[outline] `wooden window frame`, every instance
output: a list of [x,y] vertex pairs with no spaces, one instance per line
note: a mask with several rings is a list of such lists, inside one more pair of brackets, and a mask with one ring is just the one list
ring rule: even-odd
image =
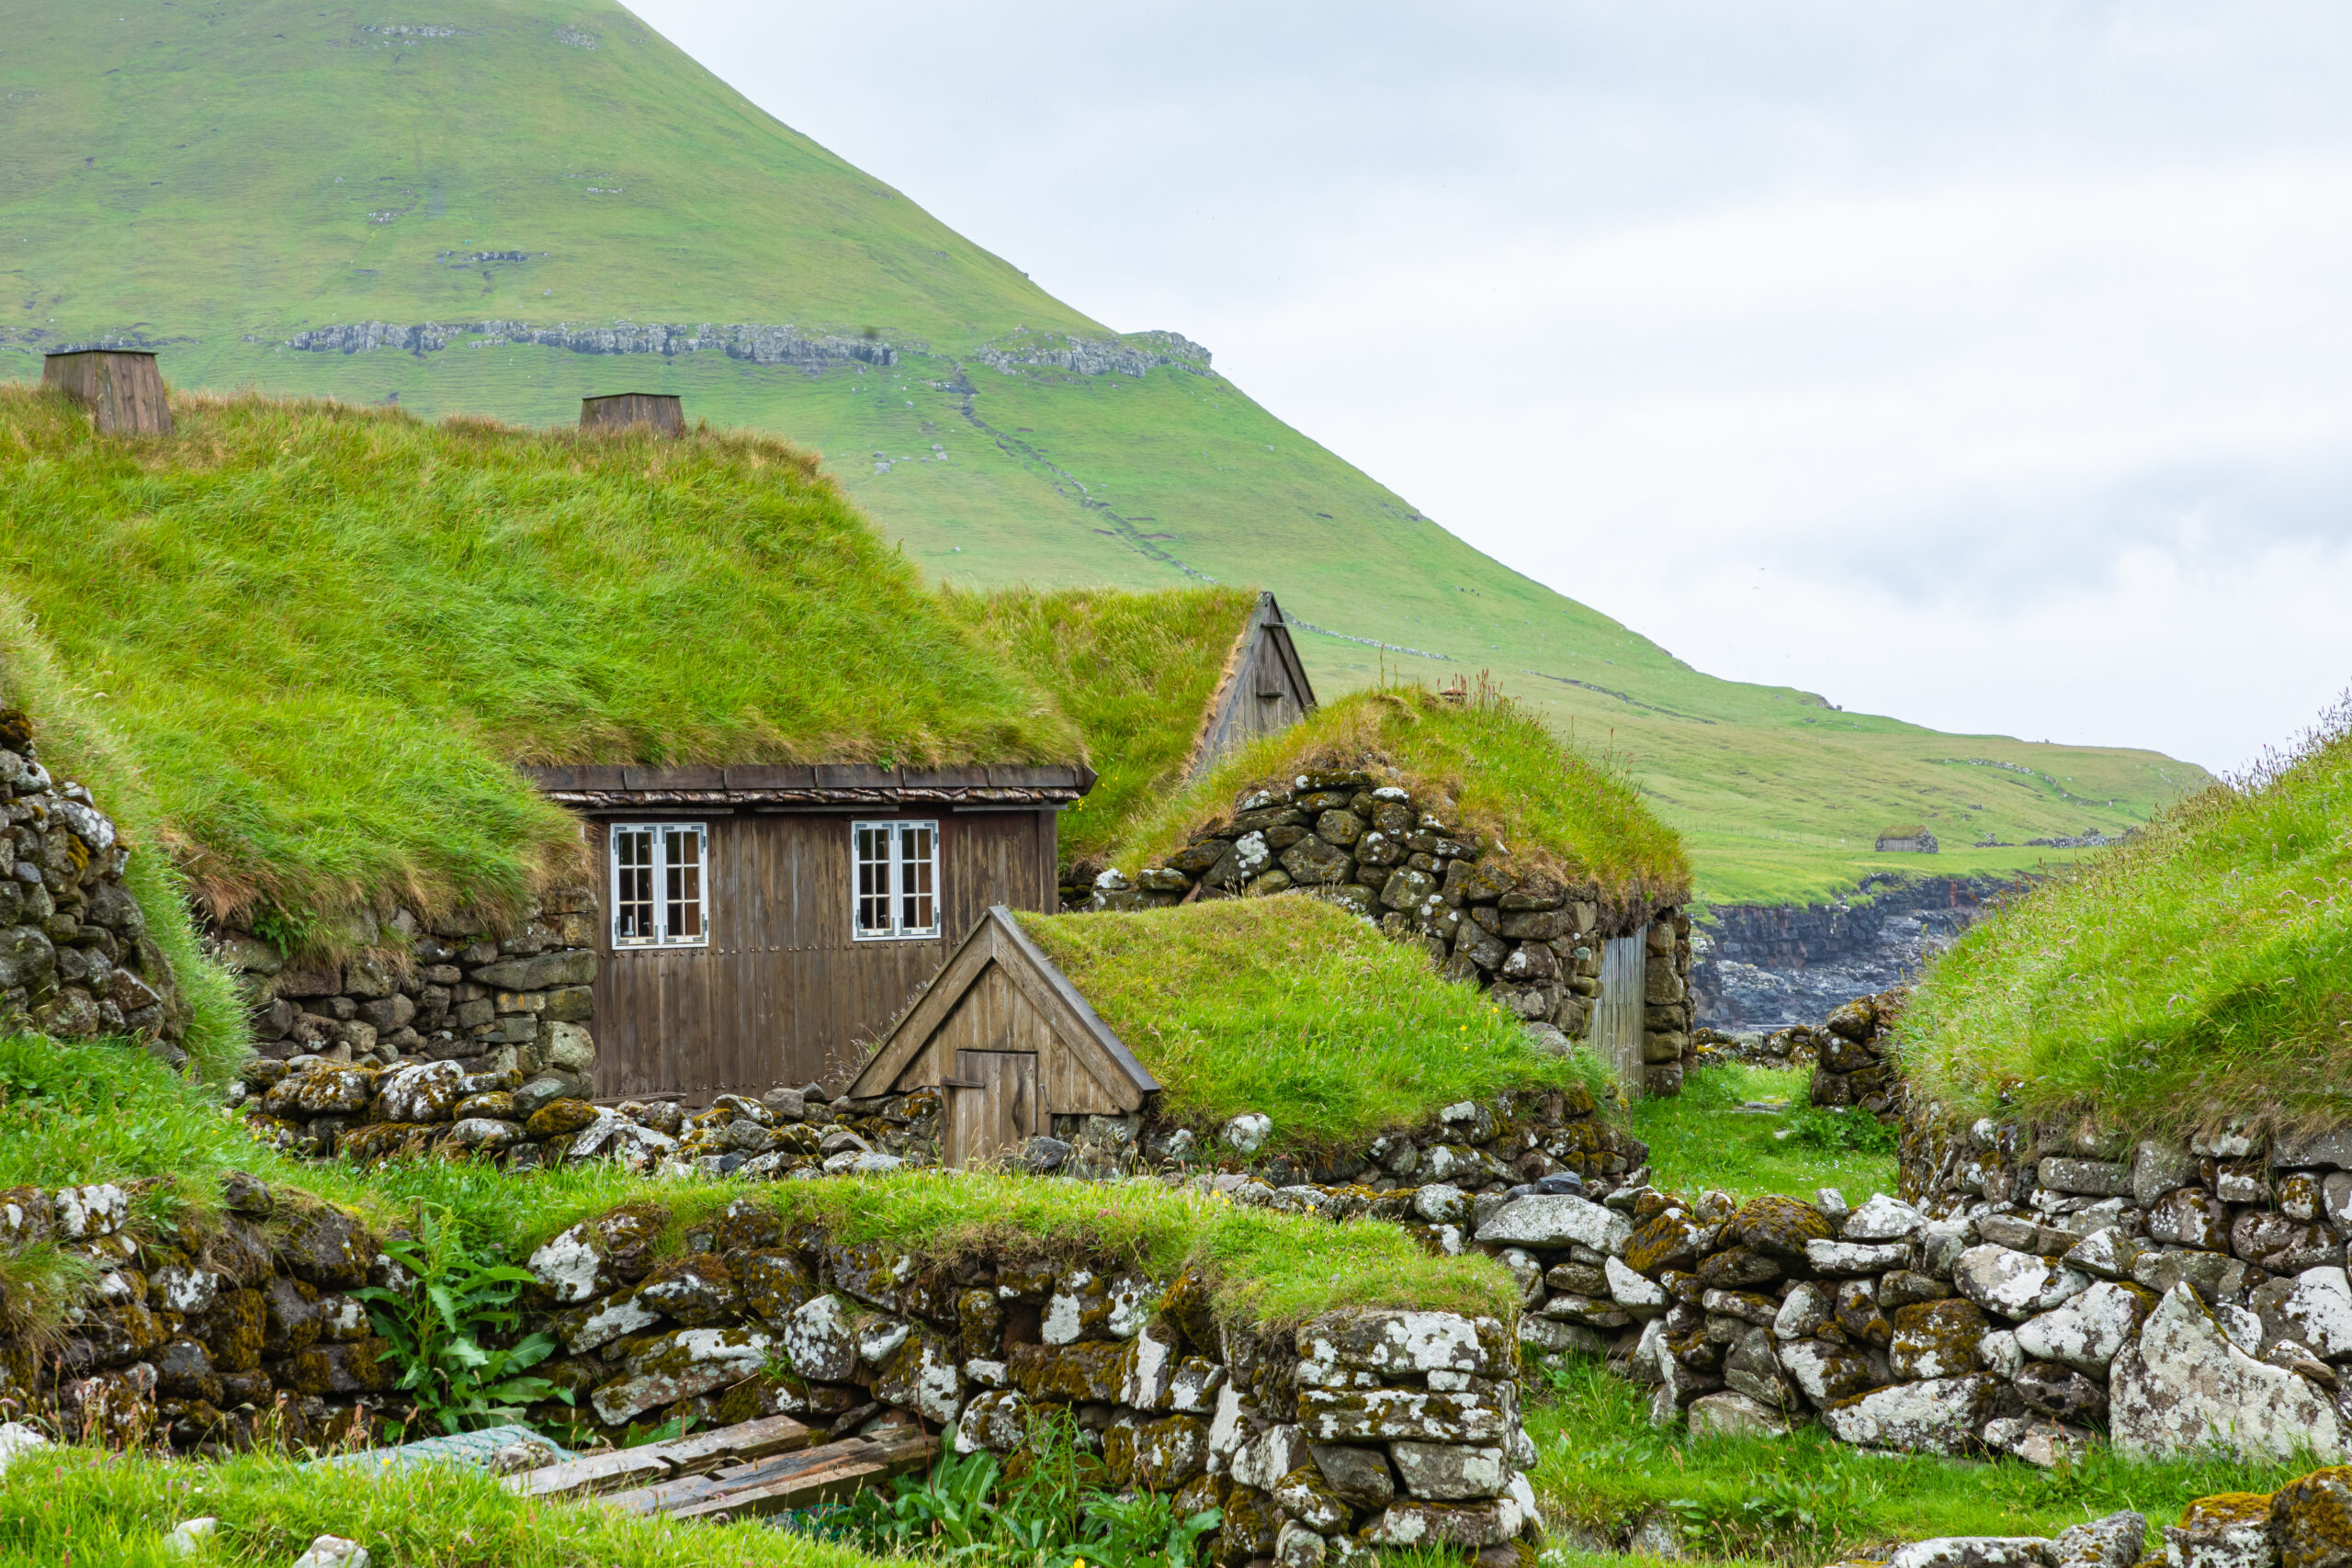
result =
[[[614,952],[707,948],[710,939],[708,823],[699,821],[639,821],[609,823],[607,845],[610,942]],[[651,935],[624,935],[624,921],[628,908],[649,905]],[[643,836],[648,841],[648,860],[642,864],[624,865],[623,835]],[[673,835],[690,836],[695,845],[692,864],[673,864]],[[695,935],[674,935],[673,916],[675,908],[692,906]],[[646,876],[644,897],[624,897],[624,874],[639,872]],[[673,872],[686,874],[689,896],[673,896],[671,886]]]
[[[852,822],[851,928],[854,942],[937,941],[944,935],[942,911],[944,897],[940,871],[940,822],[936,819],[856,819]],[[931,919],[926,926],[910,925],[905,918],[909,902],[928,898]],[[887,928],[869,925],[865,918],[867,900],[880,898],[888,921]],[[877,860],[867,853],[866,834],[880,833],[889,851],[887,859]],[[928,848],[926,855],[910,855],[907,839],[914,833],[928,833]],[[872,866],[881,866],[886,885],[878,894],[865,886],[865,873]]]

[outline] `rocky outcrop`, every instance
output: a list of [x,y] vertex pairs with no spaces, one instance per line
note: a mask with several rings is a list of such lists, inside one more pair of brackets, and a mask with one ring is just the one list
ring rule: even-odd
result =
[[1677,1092],[1690,1043],[1690,922],[1672,908],[1611,900],[1596,886],[1570,885],[1547,873],[1523,871],[1457,822],[1453,803],[1363,769],[1306,772],[1283,784],[1250,790],[1188,845],[1130,877],[1115,868],[1099,874],[1090,903],[1097,910],[1128,909],[1302,889],[1375,920],[1390,937],[1421,945],[1443,975],[1486,990],[1556,1052],[1589,1030],[1601,989],[1602,945],[1606,938],[1645,933],[1649,943],[1640,1015],[1648,1093]]
[[2030,879],[1913,877],[1886,874],[1864,878],[1857,892],[1869,899],[1805,906],[1724,905],[1710,908],[1698,931],[1690,980],[1699,1022],[1724,1031],[1779,1029],[1819,1019],[1849,998],[1899,987],[1913,980],[1923,964],[1976,920],[2029,885]]
[[178,1066],[188,1017],[169,963],[148,931],[144,917],[124,878],[133,851],[84,785],[54,780],[38,759],[31,721],[22,712],[0,709],[0,1029],[14,1022],[66,1041],[116,1035],[143,1041],[155,1054]]
[[1114,373],[1139,378],[1159,367],[1170,367],[1199,375],[1208,375],[1212,355],[1205,348],[1169,331],[1136,333],[1114,339],[1093,339],[1074,335],[1034,333],[1023,328],[973,353],[971,358],[1008,375],[1022,367],[1049,367],[1091,376]]
[[299,352],[356,354],[391,349],[423,356],[470,339],[481,347],[510,344],[555,347],[580,354],[609,355],[718,354],[760,365],[793,365],[816,368],[854,362],[886,367],[898,362],[898,349],[878,340],[806,333],[791,324],[620,323],[600,327],[490,320],[472,322],[401,324],[376,321],[332,325],[297,333],[285,345]]
[[554,1077],[567,1094],[586,1095],[594,1075],[594,897],[587,888],[551,888],[516,927],[503,931],[479,912],[463,908],[429,919],[404,907],[348,917],[346,933],[361,949],[347,959],[290,958],[277,945],[235,924],[216,924],[206,935],[210,954],[239,977],[258,1053],[279,1062],[316,1056],[336,1063],[390,1066],[407,1061],[448,1061],[473,1074]]

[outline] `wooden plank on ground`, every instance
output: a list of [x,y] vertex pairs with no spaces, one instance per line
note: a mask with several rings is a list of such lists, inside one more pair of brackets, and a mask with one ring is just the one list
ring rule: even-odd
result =
[[806,1447],[814,1434],[803,1424],[787,1416],[778,1415],[663,1442],[591,1456],[520,1473],[508,1481],[508,1488],[526,1496],[548,1496],[637,1489]]
[[[725,1483],[725,1489],[684,1505],[662,1510],[666,1517],[676,1519],[754,1517],[846,1498],[865,1486],[922,1466],[937,1452],[938,1439],[919,1434],[886,1442],[863,1439],[859,1454],[844,1454],[831,1463],[802,1469],[789,1475],[763,1476],[749,1474]],[[813,1456],[853,1446],[842,1444],[807,1451]]]

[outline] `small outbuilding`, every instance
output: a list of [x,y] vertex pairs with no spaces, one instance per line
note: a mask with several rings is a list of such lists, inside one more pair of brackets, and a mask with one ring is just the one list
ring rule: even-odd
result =
[[1911,852],[1931,854],[1939,852],[1938,840],[1926,827],[1918,825],[1905,825],[1886,828],[1876,839],[1875,848],[1878,852]]
[[1286,729],[1316,708],[1316,697],[1281,610],[1271,591],[1261,592],[1233,647],[1223,679],[1210,701],[1186,771],[1187,782],[1198,779],[1227,755],[1251,740]]
[[1130,1115],[1142,1110],[1161,1087],[1002,905],[991,906],[889,1033],[847,1090],[852,1098],[877,1097],[932,1087],[941,1089],[949,1107],[943,1130],[942,1162],[956,1168],[1008,1157],[1031,1137],[1050,1131],[1055,1115]]

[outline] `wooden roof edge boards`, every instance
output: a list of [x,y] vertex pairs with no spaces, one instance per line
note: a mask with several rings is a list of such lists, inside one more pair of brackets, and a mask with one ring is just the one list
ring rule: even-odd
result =
[[1103,1085],[1126,1110],[1136,1110],[1161,1087],[1047,955],[1028,938],[1009,908],[992,905],[892,1030],[844,1092],[854,1100],[891,1093],[898,1077],[915,1058],[956,1003],[991,960],[998,962],[1019,989],[1069,1036],[1091,1043],[1125,1083]]
[[1003,905],[990,906],[989,919],[998,923],[1024,958],[1033,965],[1035,973],[1131,1082],[1139,1097],[1159,1092],[1161,1087],[1152,1074],[1139,1062],[1053,961],[1023,932],[1012,912]]
[[518,770],[543,795],[562,804],[593,808],[628,808],[633,806],[757,804],[871,806],[956,804],[1061,806],[1091,791],[1098,777],[1091,767],[1082,763],[885,769],[865,764],[761,764],[654,766],[602,764],[533,764]]
[[1311,711],[1318,705],[1311,683],[1283,616],[1270,592],[1262,596],[1260,615],[1256,623],[1271,646],[1274,648],[1297,690],[1304,708]]
[[1254,644],[1262,638],[1273,650],[1288,679],[1295,684],[1302,709],[1311,711],[1318,705],[1275,597],[1271,591],[1261,591],[1258,600],[1242,625],[1217,686],[1205,709],[1182,775],[1188,783],[1206,773],[1224,752],[1224,737],[1232,728],[1243,700],[1256,698],[1256,692],[1245,679],[1254,661],[1250,656]]

